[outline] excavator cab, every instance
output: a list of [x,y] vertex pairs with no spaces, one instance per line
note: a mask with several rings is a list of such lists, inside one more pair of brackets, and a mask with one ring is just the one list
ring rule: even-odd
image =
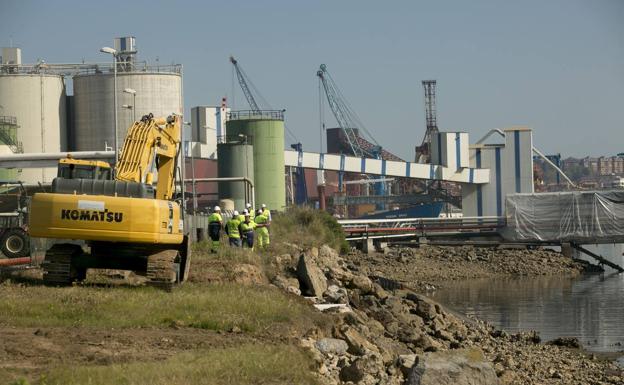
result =
[[103,180],[111,180],[111,166],[107,162],[86,160],[73,159],[69,154],[67,158],[59,160],[57,177],[67,179],[80,179]]

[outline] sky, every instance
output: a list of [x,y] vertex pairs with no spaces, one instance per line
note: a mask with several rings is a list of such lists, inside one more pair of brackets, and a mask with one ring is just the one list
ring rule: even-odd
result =
[[[375,139],[386,149],[406,159],[414,158],[414,146],[422,143],[425,127],[422,79],[436,79],[438,124],[441,131],[467,131],[473,143],[491,129],[523,124],[534,128],[534,146],[549,154],[560,153],[564,156],[611,155],[624,151],[624,0],[537,0],[515,1],[490,0],[388,1],[349,0],[335,1],[255,0],[241,1],[154,1],[0,0],[0,46],[21,46],[23,63],[34,63],[39,57],[50,63],[111,60],[98,49],[111,44],[116,36],[136,36],[141,61],[184,64],[184,102],[187,113],[193,105],[217,105],[225,95],[234,109],[247,109],[242,92],[234,80],[229,55],[234,55],[267,101],[275,108],[286,109],[286,124],[296,137],[307,151],[318,151],[320,127],[318,66],[324,63],[348,101]],[[325,120],[327,127],[337,126],[325,103]]]

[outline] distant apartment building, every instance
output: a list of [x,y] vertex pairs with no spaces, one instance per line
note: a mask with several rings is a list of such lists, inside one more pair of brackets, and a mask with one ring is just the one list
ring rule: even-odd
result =
[[624,158],[616,156],[609,157],[602,157],[598,158],[598,175],[610,175],[614,174],[616,175],[620,175],[624,174]]
[[580,160],[580,165],[590,170],[590,174],[595,175],[599,175],[599,159],[594,157],[585,157]]
[[561,160],[562,164],[561,166],[563,170],[564,170],[572,168],[581,164],[581,160],[577,158],[570,157],[565,159]]

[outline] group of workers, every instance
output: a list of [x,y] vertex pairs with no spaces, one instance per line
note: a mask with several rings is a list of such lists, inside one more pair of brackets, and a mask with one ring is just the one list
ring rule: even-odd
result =
[[247,203],[245,209],[240,213],[235,209],[232,216],[224,225],[220,207],[215,205],[213,212],[208,219],[208,234],[211,240],[211,251],[216,252],[220,245],[221,230],[224,229],[229,241],[229,245],[235,247],[245,247],[253,250],[256,242],[259,249],[264,249],[268,247],[270,242],[269,235],[269,228],[271,220],[270,210],[263,203],[260,209],[254,211],[251,204]]

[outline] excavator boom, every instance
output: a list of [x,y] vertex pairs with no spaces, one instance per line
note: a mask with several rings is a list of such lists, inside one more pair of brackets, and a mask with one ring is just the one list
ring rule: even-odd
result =
[[158,174],[158,180],[156,188],[156,199],[172,200],[175,185],[174,180],[176,160],[181,139],[180,117],[173,115],[167,118],[155,119],[150,115],[146,115],[141,120],[134,123],[130,128],[124,142],[119,160],[116,166],[115,180],[152,184],[152,170],[155,162]]

